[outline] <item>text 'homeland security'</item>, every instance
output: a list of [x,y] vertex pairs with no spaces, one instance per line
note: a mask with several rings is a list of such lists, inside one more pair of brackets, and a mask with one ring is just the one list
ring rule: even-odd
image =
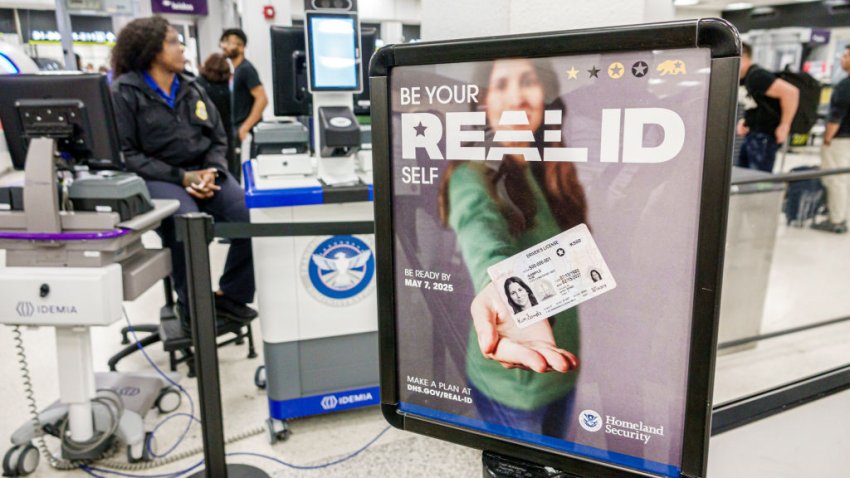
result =
[[647,445],[653,435],[664,437],[664,425],[656,427],[646,425],[641,421],[636,423],[619,419],[613,416],[606,416],[605,425],[605,433],[631,439],[640,441]]

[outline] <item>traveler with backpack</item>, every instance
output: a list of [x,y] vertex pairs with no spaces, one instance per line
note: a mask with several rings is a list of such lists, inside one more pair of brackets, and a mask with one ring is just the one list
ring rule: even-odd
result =
[[745,42],[742,46],[742,55],[740,63],[740,83],[746,90],[744,118],[738,123],[737,131],[740,136],[745,136],[738,159],[738,166],[772,172],[777,151],[780,145],[789,139],[792,123],[797,111],[800,93],[797,87],[752,62],[752,48]]
[[[850,168],[850,78],[845,77],[833,89],[821,153],[822,169]],[[847,174],[823,176],[823,182],[827,192],[827,201],[829,212],[829,218],[823,222],[812,225],[813,229],[837,233],[845,233],[849,230],[847,224],[848,202],[848,191],[850,179]],[[840,61],[841,68],[846,72],[850,73],[850,44],[845,49]]]

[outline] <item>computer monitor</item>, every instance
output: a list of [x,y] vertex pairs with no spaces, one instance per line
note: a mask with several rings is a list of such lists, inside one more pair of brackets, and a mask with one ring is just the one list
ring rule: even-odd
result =
[[110,93],[105,76],[97,74],[0,75],[0,115],[14,168],[20,170],[24,169],[30,138],[46,137],[56,139],[58,151],[75,164],[84,164],[94,169],[123,169],[123,161]]
[[[271,34],[273,91],[273,100],[274,114],[278,116],[308,116],[312,114],[312,96],[307,85],[308,79],[304,28],[299,26],[271,26]],[[366,68],[376,48],[377,32],[374,28],[362,28],[361,35],[362,65]],[[369,114],[369,90],[368,81],[364,79],[362,92],[354,95],[354,110],[356,114]]]
[[[372,28],[363,28],[361,31],[361,49],[362,67],[364,72],[368,72],[368,65],[376,49],[377,33],[376,29]],[[354,110],[355,114],[369,115],[370,111],[370,92],[368,75],[364,75],[362,92],[354,95]]]
[[311,102],[312,98],[307,86],[307,67],[304,29],[300,27],[282,26],[272,26],[271,31],[272,64],[274,113],[278,116],[308,116],[312,114]]
[[360,92],[362,88],[362,67],[361,63],[359,27],[356,14],[349,13],[306,12],[306,39],[307,47],[309,88],[311,92]]

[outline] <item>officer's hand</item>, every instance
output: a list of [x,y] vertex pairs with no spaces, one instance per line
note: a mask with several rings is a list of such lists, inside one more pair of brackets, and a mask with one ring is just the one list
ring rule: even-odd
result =
[[193,197],[199,199],[208,199],[214,196],[214,190],[210,189],[206,183],[204,175],[205,171],[189,171],[184,174],[183,184],[188,194]]
[[204,183],[197,183],[199,184],[194,184],[187,187],[185,189],[189,195],[197,199],[206,200],[212,198],[215,192],[204,188]]
[[185,187],[189,187],[192,183],[198,184],[201,180],[200,175],[200,171],[186,171],[184,174],[182,184]]
[[215,192],[221,190],[221,187],[216,184],[216,180],[218,176],[218,171],[214,168],[207,168],[209,169],[199,171],[201,174],[201,178],[203,182],[206,186],[206,190]]

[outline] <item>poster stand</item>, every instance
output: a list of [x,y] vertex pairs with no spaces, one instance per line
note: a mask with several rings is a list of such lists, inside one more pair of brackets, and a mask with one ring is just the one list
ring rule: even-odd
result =
[[[655,24],[390,46],[378,50],[370,65],[372,106],[382,411],[388,422],[397,428],[484,450],[484,476],[549,476],[610,478],[705,477],[711,418],[711,403],[740,50],[737,30],[719,18]],[[542,284],[509,288],[509,280],[491,271],[537,246],[564,257],[558,236],[581,233],[599,243],[607,265],[602,274],[593,269],[554,271],[561,286],[571,281],[589,291],[592,282],[614,277],[608,294],[568,308],[568,286],[558,290],[559,309],[514,304],[508,294],[544,296]],[[575,378],[578,362],[565,366],[547,356],[543,367],[498,355],[495,344],[514,339],[497,329],[494,341],[478,341],[482,314],[470,306],[484,303],[489,319],[509,330],[511,317],[538,317],[558,338],[544,344],[579,351],[577,327],[561,335],[582,308],[582,335],[588,329],[596,341],[582,341],[580,378]],[[586,191],[592,214],[583,217],[583,199],[569,203],[575,214],[551,212],[558,225],[516,242],[487,260],[475,255],[487,245],[490,230],[505,244],[517,237],[516,228],[501,234],[500,224],[524,213],[529,228],[536,224],[526,211],[553,210],[574,199],[540,198],[533,209],[518,205],[506,175],[513,174],[508,161],[534,172],[530,180],[551,195],[568,186]],[[557,405],[565,425],[557,431],[540,432],[549,422],[516,425],[492,407],[533,412]],[[484,89],[510,91],[512,74],[532,69],[519,84],[537,92],[505,109],[512,93],[501,92],[502,104],[485,99]],[[467,209],[484,204],[489,223],[469,232],[458,229],[482,216],[450,216],[451,197]],[[539,398],[493,366],[497,362],[525,380],[557,387],[537,386]],[[546,261],[512,269],[526,281],[535,280],[528,272]],[[460,169],[463,187],[452,197],[450,176]],[[545,182],[540,174],[559,175],[566,183]],[[508,79],[495,83],[497,62]],[[555,75],[554,87],[546,86],[547,70]]]

